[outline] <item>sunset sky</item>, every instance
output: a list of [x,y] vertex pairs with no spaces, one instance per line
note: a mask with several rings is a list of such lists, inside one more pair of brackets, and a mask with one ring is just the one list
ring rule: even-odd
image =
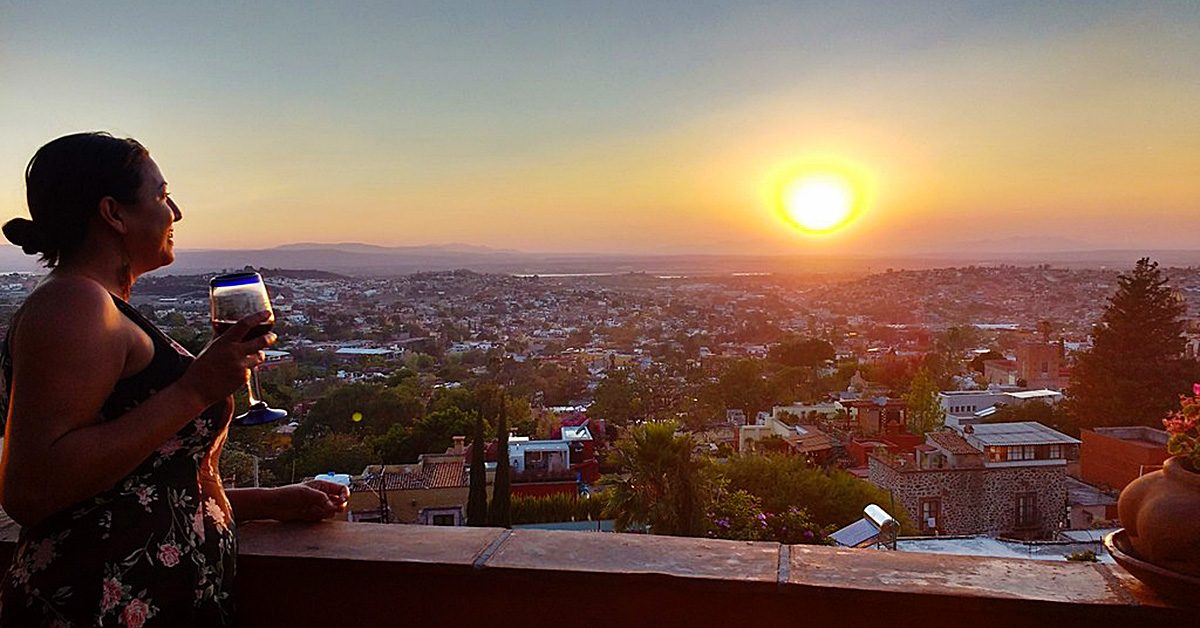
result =
[[[38,145],[69,132],[100,129],[137,138],[150,147],[186,216],[175,236],[179,248],[263,247],[306,241],[411,245],[461,243],[546,252],[706,253],[920,253],[991,239],[993,248],[1060,242],[1064,248],[1200,248],[1200,3],[1017,2],[841,3],[646,2],[544,3],[333,3],[302,10],[286,4],[216,8],[190,3],[19,3],[0,0],[0,217],[25,215],[23,169]],[[827,164],[848,168],[870,184],[870,200],[850,226],[825,237],[799,234],[774,210],[774,185],[788,173]]]

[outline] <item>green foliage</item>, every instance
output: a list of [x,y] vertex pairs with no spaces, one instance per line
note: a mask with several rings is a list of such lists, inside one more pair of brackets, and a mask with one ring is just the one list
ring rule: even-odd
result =
[[299,448],[294,452],[295,472],[298,477],[308,477],[332,471],[340,473],[359,474],[367,465],[379,462],[371,448],[351,435],[334,433],[319,437]]
[[[222,481],[232,482],[234,486],[239,487],[253,486],[253,456],[235,447],[231,447],[227,445],[221,449],[219,464]],[[262,481],[260,469],[260,484],[270,484]]]
[[1067,434],[1078,433],[1078,426],[1074,423],[1072,418],[1065,410],[1062,404],[1052,404],[1041,401],[1034,400],[1017,405],[1007,405],[999,406],[996,412],[984,419],[983,423],[1037,422]]
[[752,421],[758,412],[768,410],[772,401],[764,377],[761,360],[744,359],[733,362],[721,373],[718,383],[722,402],[725,408],[744,410],[748,419]]
[[488,514],[490,525],[511,528],[511,477],[508,450],[509,435],[507,425],[507,413],[505,401],[505,396],[501,393],[497,429],[497,465],[495,478],[493,484],[493,492]]
[[834,528],[823,528],[814,524],[804,508],[790,507],[778,513],[764,511],[760,504],[760,499],[744,490],[731,491],[723,489],[718,492],[709,514],[711,525],[709,537],[734,540],[757,540],[774,541],[787,544],[828,544],[827,534]]
[[199,355],[203,350],[212,338],[211,328],[205,327],[198,329],[187,325],[185,320],[184,323],[179,325],[170,327],[167,332],[170,337],[194,355]]
[[1071,374],[1067,409],[1082,427],[1126,425],[1160,426],[1162,420],[1176,406],[1180,395],[1186,393],[1196,373],[1196,363],[1184,357],[1186,304],[1176,297],[1155,262],[1142,257],[1131,272],[1118,276],[1118,287],[1093,330],[1094,347],[1078,356]]
[[766,517],[762,510],[759,499],[744,490],[719,491],[708,514],[712,527],[708,535],[715,538],[735,540],[762,540],[766,531]]
[[512,521],[513,525],[526,524],[566,522],[577,521],[600,520],[605,506],[605,500],[598,495],[590,498],[581,498],[574,495],[555,494],[546,496],[514,496],[511,503]]
[[589,414],[597,417],[614,426],[625,426],[636,416],[637,408],[641,404],[635,404],[635,392],[627,371],[620,369],[610,369],[595,391],[593,404],[589,409]]
[[620,474],[604,476],[601,483],[612,490],[606,514],[615,518],[615,528],[620,531],[647,526],[656,534],[684,536],[700,536],[706,531],[705,508],[711,492],[711,480],[704,460],[694,457],[692,438],[687,435],[675,435],[676,424],[672,422],[642,424],[631,428],[614,446],[610,462],[620,469]]
[[453,444],[453,436],[464,436],[472,432],[476,411],[467,412],[455,406],[435,411],[423,417],[410,427],[395,422],[384,435],[368,438],[366,442],[378,458],[390,463],[404,463],[415,462],[420,454],[427,453],[441,453]]
[[770,351],[769,359],[784,366],[795,367],[807,367],[811,368],[821,366],[825,361],[834,359],[836,354],[834,348],[828,341],[812,338],[793,337],[785,340]]
[[882,507],[901,523],[904,530],[914,530],[911,521],[899,503],[893,505],[888,492],[838,469],[827,472],[809,465],[800,457],[780,455],[742,455],[730,458],[726,463],[717,465],[717,470],[728,482],[728,491],[744,490],[759,499],[765,512],[786,513],[793,507],[805,509],[813,525],[822,528],[829,526],[840,528],[861,518],[863,509],[869,504],[874,503]]
[[1077,552],[1065,555],[1068,561],[1081,562],[1099,562],[1099,561],[1095,552],[1091,550],[1085,550]]
[[908,393],[903,396],[906,406],[906,413],[909,431],[914,434],[921,435],[939,428],[944,424],[945,414],[937,398],[939,388],[928,370],[922,367],[917,372],[911,383]]
[[482,416],[477,414],[475,418],[474,427],[472,435],[472,447],[470,467],[470,484],[467,508],[467,526],[485,526],[487,522],[487,505],[486,482],[485,454],[486,442],[484,436],[484,428]]
[[357,383],[336,387],[329,391],[314,404],[295,433],[297,439],[304,441],[329,433],[355,434],[359,437],[384,434],[396,424],[402,427],[410,425],[422,414],[422,400],[403,387],[388,388],[382,385]]

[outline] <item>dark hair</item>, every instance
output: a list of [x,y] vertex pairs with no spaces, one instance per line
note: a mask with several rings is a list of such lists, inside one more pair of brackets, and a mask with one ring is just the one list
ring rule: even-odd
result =
[[149,154],[145,147],[132,138],[115,138],[104,131],[67,135],[51,141],[38,150],[28,164],[25,174],[28,210],[32,219],[14,218],[3,225],[3,235],[27,254],[40,254],[40,261],[51,268],[78,250],[86,237],[89,222],[103,197],[111,197],[123,203],[133,203],[142,184],[142,167]]

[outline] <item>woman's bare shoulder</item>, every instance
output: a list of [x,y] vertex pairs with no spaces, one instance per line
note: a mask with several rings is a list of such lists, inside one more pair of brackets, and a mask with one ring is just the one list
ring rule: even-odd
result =
[[121,315],[114,304],[111,296],[104,287],[87,278],[72,276],[52,276],[39,285],[29,296],[20,309],[16,332],[23,339],[40,336],[51,341],[57,335],[64,341],[76,341],[81,336],[90,336],[112,330],[119,322]]

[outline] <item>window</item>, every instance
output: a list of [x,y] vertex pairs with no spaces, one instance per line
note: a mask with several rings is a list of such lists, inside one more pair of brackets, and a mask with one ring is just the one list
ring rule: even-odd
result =
[[920,528],[923,533],[935,533],[940,523],[940,499],[936,498],[925,498],[920,501],[921,520],[920,518]]
[[1000,462],[1005,460],[1007,455],[1006,448],[1002,447],[987,447],[989,462]]
[[1032,493],[1022,493],[1017,495],[1016,510],[1016,527],[1020,528],[1035,527],[1037,524],[1037,494]]
[[432,516],[432,525],[441,526],[455,526],[455,516],[452,514],[436,514]]
[[1032,460],[1036,458],[1036,447],[1031,445],[1026,445],[1024,446],[1016,446],[1008,447],[1006,459],[1010,461]]
[[1062,450],[1062,446],[1057,444],[1049,446],[1048,458],[1053,459],[1059,459],[1063,458]]

